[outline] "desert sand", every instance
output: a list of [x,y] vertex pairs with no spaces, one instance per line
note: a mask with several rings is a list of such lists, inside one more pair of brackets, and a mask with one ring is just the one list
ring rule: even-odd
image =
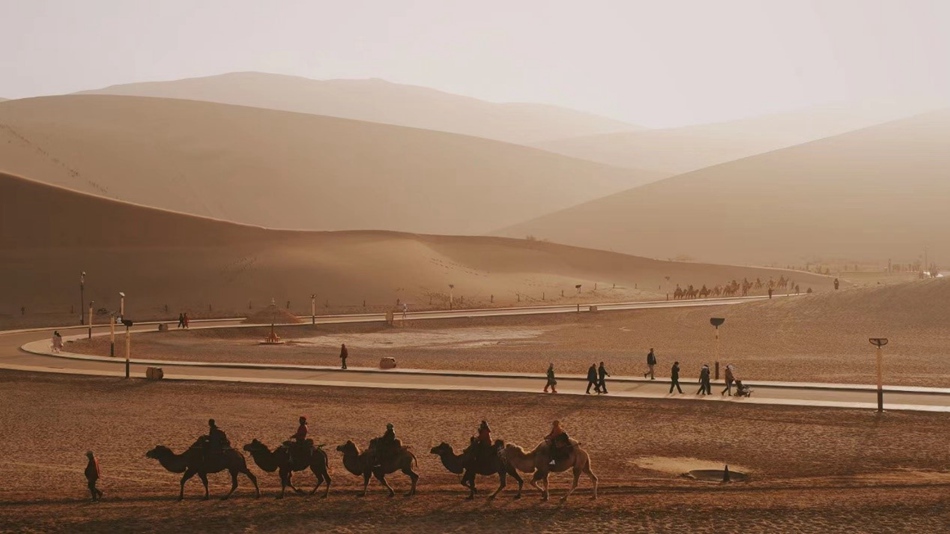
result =
[[[94,300],[96,310],[117,308],[119,290],[128,293],[127,312],[137,319],[174,317],[186,310],[194,317],[244,316],[274,302],[302,314],[310,313],[310,295],[317,293],[321,313],[389,310],[399,301],[409,303],[413,310],[447,307],[452,283],[457,306],[470,307],[524,303],[662,299],[679,284],[721,284],[733,279],[779,276],[775,270],[663,262],[625,255],[520,239],[438,236],[376,231],[354,232],[304,232],[272,231],[132,205],[53,187],[6,175],[0,177],[0,279],[10,281],[0,307],[0,320],[7,325],[71,323],[79,317],[79,272],[87,271],[85,300]],[[804,286],[828,290],[831,278],[794,273]],[[575,284],[582,284],[583,295],[576,296]]]
[[[692,309],[669,309],[513,317],[397,321],[395,329],[384,324],[299,326],[278,328],[278,335],[289,343],[279,347],[261,347],[256,343],[270,331],[266,328],[138,334],[133,345],[138,358],[195,361],[229,361],[338,366],[340,343],[348,344],[350,366],[375,367],[381,357],[394,357],[401,368],[445,369],[534,373],[540,378],[551,361],[560,374],[584,375],[590,364],[604,361],[609,372],[617,376],[643,376],[647,349],[655,347],[658,360],[657,377],[668,377],[673,360],[679,360],[686,384],[695,382],[703,363],[715,366],[715,340],[709,317],[727,318],[721,330],[720,365],[734,364],[739,378],[753,384],[758,381],[847,383],[870,384],[875,382],[874,351],[867,338],[889,337],[884,368],[886,384],[950,388],[950,364],[945,356],[950,339],[950,280],[934,280],[877,288],[860,288],[737,305]],[[107,337],[69,343],[69,351],[106,356],[110,351]],[[117,351],[122,354],[125,340],[119,340]]]
[[950,185],[943,172],[950,162],[947,143],[950,138],[950,112],[942,111],[913,117],[669,178],[507,228],[499,234],[514,236],[530,234],[567,244],[629,252],[657,258],[691,257],[700,262],[793,265],[838,260],[910,263],[922,256],[926,245],[934,258],[950,255],[950,219],[943,200],[950,195]]
[[930,111],[926,103],[878,102],[865,102],[860,104],[825,105],[799,111],[748,118],[725,122],[661,129],[593,135],[549,141],[534,144],[540,148],[570,156],[616,166],[679,174],[821,139]]
[[423,87],[394,83],[379,79],[345,80],[316,80],[299,77],[255,72],[239,72],[198,78],[118,85],[81,93],[182,99],[229,104],[336,117],[467,135],[513,143],[524,144],[569,137],[625,131],[636,131],[644,128],[605,117],[555,106],[527,103],[494,103]]
[[[884,531],[895,530],[940,531],[948,520],[945,492],[948,420],[942,415],[813,409],[506,394],[383,391],[217,384],[128,382],[121,379],[70,378],[0,373],[0,411],[3,487],[0,491],[0,530],[21,532],[186,531],[384,532],[533,530],[549,532],[686,531],[703,533],[742,530],[749,532]],[[265,495],[258,500],[244,477],[231,501],[200,502],[200,482],[188,482],[185,503],[176,503],[179,476],[166,472],[143,454],[160,442],[178,451],[207,429],[206,420],[213,416],[238,447],[254,438],[273,444],[293,432],[298,414],[309,415],[311,433],[328,448],[333,486],[328,500],[290,496],[281,501],[273,499],[279,487],[276,477],[251,465]],[[598,501],[590,501],[590,483],[585,480],[567,504],[557,502],[570,483],[567,475],[552,475],[552,501],[543,504],[531,490],[516,502],[512,486],[493,503],[483,498],[497,482],[479,477],[480,497],[467,503],[457,477],[447,472],[427,449],[443,440],[459,447],[485,418],[498,438],[529,447],[541,439],[555,417],[589,450],[601,489]],[[374,482],[366,499],[355,498],[359,481],[343,469],[335,445],[349,439],[362,443],[382,432],[387,422],[393,422],[398,435],[416,450],[420,480],[418,496],[388,499]],[[690,481],[680,471],[727,463],[747,469],[750,482],[722,485]],[[82,473],[85,450],[94,450],[102,462],[104,502],[89,505]],[[226,475],[210,475],[212,496],[226,492]],[[400,493],[409,488],[402,474],[386,477]],[[312,488],[312,477],[296,476],[303,488]]]
[[480,234],[657,179],[657,173],[619,169],[526,147],[460,135],[305,114],[182,100],[118,96],[84,95],[26,99],[4,103],[0,109],[0,161],[4,171],[83,192],[155,207],[272,228],[319,230],[389,230],[449,234]]

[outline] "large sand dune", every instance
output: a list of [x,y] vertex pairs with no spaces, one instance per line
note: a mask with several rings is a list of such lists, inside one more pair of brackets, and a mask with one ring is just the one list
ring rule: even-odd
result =
[[[719,284],[735,278],[775,275],[771,270],[662,262],[630,256],[552,244],[503,238],[432,236],[375,231],[353,232],[298,232],[266,230],[126,204],[0,174],[0,288],[5,296],[0,303],[0,318],[19,322],[48,313],[53,320],[79,308],[78,273],[86,270],[86,299],[95,299],[97,307],[115,308],[118,290],[128,292],[130,314],[153,317],[163,316],[166,303],[171,311],[188,308],[195,314],[247,314],[249,300],[256,311],[274,299],[300,313],[309,313],[311,292],[331,311],[360,311],[364,299],[369,309],[387,309],[400,299],[416,308],[448,306],[449,283],[455,285],[454,296],[470,306],[497,305],[521,302],[560,302],[661,298],[676,284]],[[827,279],[795,273],[795,278],[819,287],[828,287]],[[583,284],[584,295],[574,297],[574,284]],[[27,307],[27,316],[18,316],[21,306]]]
[[636,126],[604,117],[553,106],[524,103],[494,103],[417,86],[398,84],[377,79],[357,80],[314,80],[300,77],[250,72],[244,72],[189,79],[118,85],[85,93],[187,99],[314,114],[463,134],[515,143],[528,143],[559,138],[643,129]]
[[574,245],[637,253],[648,257],[669,258],[684,255],[706,261],[788,265],[830,259],[911,262],[923,255],[925,245],[930,247],[930,258],[945,263],[950,255],[950,212],[945,208],[950,192],[947,170],[950,166],[950,111],[926,114],[670,178],[536,219],[504,230],[502,235],[535,235]]
[[452,134],[295,113],[183,100],[110,96],[64,96],[5,102],[0,108],[0,166],[4,170],[68,188],[150,206],[274,228],[321,230],[381,229],[448,234],[479,234],[655,179],[656,174],[617,169],[520,146]]
[[888,102],[876,102],[857,105],[825,106],[799,111],[725,122],[676,128],[599,134],[537,143],[537,147],[570,156],[626,168],[646,169],[679,174],[840,134],[889,121],[907,117],[927,109],[925,103],[916,105]]

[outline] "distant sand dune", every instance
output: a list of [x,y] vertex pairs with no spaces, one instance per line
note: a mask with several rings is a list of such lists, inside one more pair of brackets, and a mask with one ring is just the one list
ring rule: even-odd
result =
[[[96,307],[116,307],[118,290],[128,293],[130,310],[143,316],[162,316],[166,303],[172,312],[185,308],[204,315],[211,304],[213,313],[247,313],[249,300],[256,311],[274,299],[280,307],[288,301],[297,313],[309,313],[310,294],[316,293],[322,309],[329,305],[333,311],[358,310],[365,299],[370,307],[393,306],[398,298],[417,307],[448,305],[449,284],[455,284],[454,298],[464,298],[466,306],[497,304],[534,303],[557,301],[564,290],[567,302],[573,302],[574,284],[583,284],[584,300],[660,299],[677,284],[719,284],[735,278],[775,276],[775,271],[737,267],[664,262],[613,253],[517,239],[420,235],[379,231],[329,232],[274,231],[152,209],[73,192],[0,173],[0,290],[5,295],[0,304],[0,319],[11,320],[23,305],[32,313],[68,313],[70,306],[79,307],[78,276],[86,270],[86,298],[96,300]],[[829,279],[795,272],[792,276],[817,289],[828,288]]]
[[556,155],[536,149],[466,136],[319,116],[193,101],[119,96],[67,96],[10,101],[0,106],[0,162],[5,170],[72,189],[149,206],[275,228],[320,230],[385,229],[428,233],[479,234],[654,180],[663,175],[619,169]]

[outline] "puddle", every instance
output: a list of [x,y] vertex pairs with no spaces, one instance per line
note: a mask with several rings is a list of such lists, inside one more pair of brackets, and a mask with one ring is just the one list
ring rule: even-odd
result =
[[[724,462],[718,462],[689,457],[642,457],[631,461],[635,465],[644,469],[675,475],[690,475],[698,480],[705,480],[714,475],[711,473],[719,473],[715,481],[721,481],[723,477]],[[742,466],[729,463],[730,475],[740,475],[731,477],[733,481],[748,480],[748,474],[751,470]]]

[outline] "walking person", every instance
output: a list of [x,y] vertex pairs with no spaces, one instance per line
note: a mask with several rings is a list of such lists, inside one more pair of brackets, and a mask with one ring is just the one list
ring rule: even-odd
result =
[[651,348],[647,356],[647,360],[648,370],[643,374],[645,379],[649,374],[650,380],[655,380],[654,369],[657,362],[653,348]]
[[704,364],[701,369],[699,381],[700,386],[699,390],[696,394],[707,395],[711,395],[710,370],[708,364]]
[[598,375],[599,381],[598,388],[599,386],[598,393],[608,394],[606,386],[605,378],[610,375],[605,368],[604,362],[600,362],[598,370]]
[[100,467],[97,459],[92,451],[88,451],[86,454],[87,459],[88,459],[84,474],[87,480],[88,488],[90,491],[93,503],[98,501],[103,497],[103,492],[96,487],[97,482],[101,475]]
[[595,386],[595,391],[599,393],[599,386],[597,372],[597,368],[596,364],[592,364],[589,368],[587,374],[587,378],[588,382],[585,394],[590,394],[590,390],[591,386]]
[[679,373],[680,369],[678,360],[673,365],[671,369],[671,384],[669,392],[671,394],[673,393],[673,389],[676,388],[680,394],[684,394],[682,390],[679,383]]
[[347,365],[346,361],[348,356],[348,351],[345,345],[346,344],[341,344],[341,348],[340,357],[342,364],[342,365],[341,369],[345,370],[347,369]]
[[189,318],[187,313],[186,311],[183,315],[183,324],[185,329],[188,329],[189,327]]
[[554,367],[553,363],[550,363],[546,374],[547,378],[546,384],[543,390],[546,393],[548,393],[548,388],[551,388],[551,393],[557,393],[556,386],[557,383],[555,375]]
[[181,313],[179,315],[177,328],[181,329],[185,327],[185,320],[184,315],[185,314]]
[[732,386],[735,381],[734,367],[732,364],[728,364],[725,369],[725,381],[726,387],[721,393],[721,395],[728,393],[729,396],[732,396]]

